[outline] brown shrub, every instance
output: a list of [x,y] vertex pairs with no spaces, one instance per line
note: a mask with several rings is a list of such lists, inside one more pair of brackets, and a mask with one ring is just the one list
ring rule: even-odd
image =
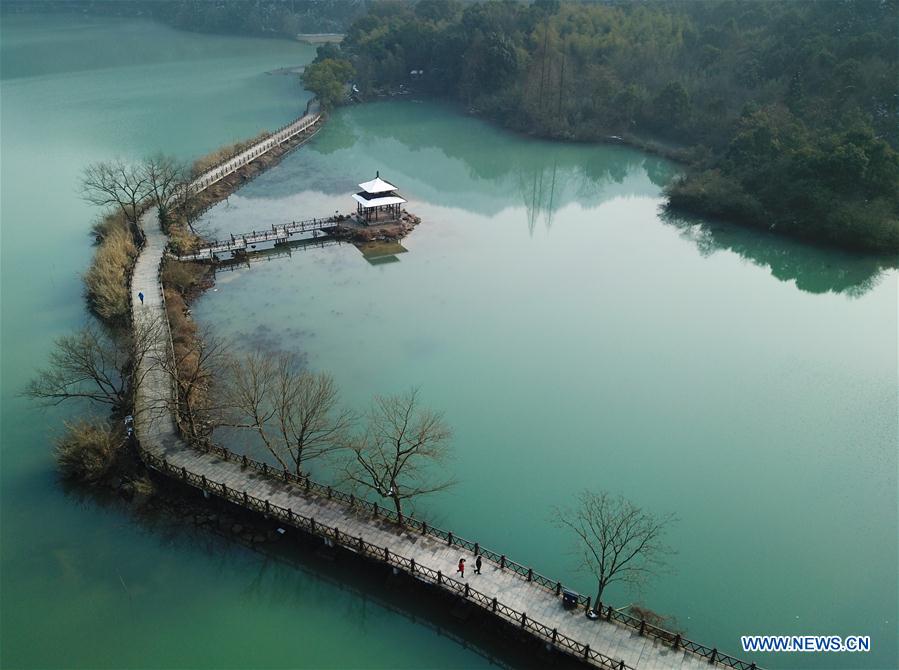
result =
[[103,420],[92,418],[66,423],[66,432],[56,440],[55,454],[60,471],[67,478],[91,484],[98,484],[111,472],[123,450],[125,436],[120,429]]
[[183,295],[187,295],[206,275],[206,268],[195,263],[181,262],[170,258],[165,261],[163,268],[162,278],[163,284],[167,287],[171,287]]
[[129,311],[129,292],[127,273],[137,255],[137,249],[128,231],[118,226],[111,226],[96,252],[91,265],[84,277],[90,308],[102,319],[110,323],[123,322]]
[[122,212],[118,210],[102,216],[95,221],[91,230],[97,244],[101,244],[109,235],[117,229],[128,231],[128,224]]

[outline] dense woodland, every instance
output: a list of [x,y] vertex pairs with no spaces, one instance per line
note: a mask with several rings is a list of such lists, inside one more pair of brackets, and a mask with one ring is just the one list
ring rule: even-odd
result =
[[422,0],[418,2],[379,2],[351,25],[341,48],[323,46],[307,83],[335,92],[325,69],[345,73],[334,61],[348,60],[363,96],[405,89],[449,98],[510,128],[527,133],[569,140],[625,139],[683,159],[690,165],[685,177],[667,187],[671,206],[846,247],[892,253],[899,251],[899,183],[896,26],[899,10],[896,0],[755,2],[720,0],[580,3],[551,1],[462,3],[452,0]]
[[298,33],[333,32],[342,33],[352,21],[365,13],[369,0],[39,0],[3,0],[0,7],[4,13],[55,12],[116,16],[152,18],[177,28],[190,31],[294,38]]

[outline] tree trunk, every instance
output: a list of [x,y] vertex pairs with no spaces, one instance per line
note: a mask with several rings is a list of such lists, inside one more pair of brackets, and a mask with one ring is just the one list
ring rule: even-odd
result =
[[604,591],[606,584],[600,581],[598,587],[598,589],[595,600],[592,607],[595,612],[600,613],[599,609],[601,605],[602,599],[602,595]]
[[399,522],[402,525],[404,522],[404,518],[402,512],[402,502],[398,497],[394,495],[393,498],[394,503]]

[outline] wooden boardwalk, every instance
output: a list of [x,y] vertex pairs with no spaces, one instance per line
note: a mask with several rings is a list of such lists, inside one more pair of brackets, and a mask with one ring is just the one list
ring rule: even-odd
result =
[[[423,581],[435,584],[529,632],[533,636],[602,669],[699,670],[712,664],[749,670],[756,667],[678,637],[674,646],[672,635],[618,621],[623,615],[615,613],[612,621],[587,619],[583,605],[567,611],[551,582],[490,551],[420,524],[404,529],[386,519],[380,508],[358,501],[350,505],[345,496],[329,495],[330,490],[272,471],[266,466],[249,464],[223,450],[203,450],[184,443],[172,414],[174,383],[163,363],[171,357],[171,340],[159,271],[168,240],[160,227],[156,208],[150,208],[140,219],[147,238],[135,265],[131,288],[134,327],[148,330],[158,323],[154,345],[142,361],[135,401],[135,422],[141,453],[149,466],[203,490],[265,514],[339,545],[408,572]],[[459,557],[466,557],[469,569],[464,580],[454,578]],[[481,576],[473,574],[474,560],[473,549],[485,557]],[[138,290],[146,295],[143,304],[136,298]]]
[[279,129],[268,137],[217,165],[211,168],[192,182],[191,187],[194,192],[199,192],[216,183],[276,147],[292,139],[296,136],[310,129],[320,122],[322,118],[317,100],[313,99],[307,105],[306,112],[303,116]]
[[312,240],[320,236],[327,236],[339,226],[339,220],[332,218],[302,220],[278,225],[273,224],[271,229],[240,234],[232,234],[229,240],[215,241],[192,254],[176,256],[179,261],[195,261],[222,262],[241,258],[253,253],[267,251],[279,246]]

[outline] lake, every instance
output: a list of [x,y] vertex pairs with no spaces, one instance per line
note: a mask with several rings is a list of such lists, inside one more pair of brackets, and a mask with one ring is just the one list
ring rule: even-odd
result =
[[[567,506],[583,488],[621,493],[647,510],[679,516],[667,539],[678,552],[642,592],[609,591],[616,606],[638,601],[674,618],[690,637],[740,656],[739,634],[871,634],[874,650],[865,656],[758,656],[764,667],[885,668],[896,667],[897,549],[897,274],[878,259],[819,249],[719,223],[670,219],[660,213],[661,190],[676,166],[625,147],[550,143],[514,135],[435,103],[403,100],[339,110],[316,138],[203,217],[209,234],[226,234],[350,209],[349,194],[376,173],[397,184],[423,222],[403,243],[406,252],[367,259],[351,244],[307,250],[218,274],[216,286],[195,304],[195,318],[246,349],[295,350],[311,368],[333,373],[348,404],[363,410],[372,395],[420,387],[423,399],[453,425],[455,488],[423,502],[417,510],[435,523],[593,593],[592,580],[576,573],[570,542],[549,520],[553,506]],[[366,577],[308,560],[297,565],[176,524],[140,523],[124,509],[66,492],[54,475],[51,436],[76,409],[39,412],[17,395],[59,336],[85,320],[79,278],[91,255],[88,227],[97,213],[77,198],[78,173],[86,163],[119,155],[134,159],[160,149],[186,159],[298,116],[308,97],[292,77],[264,73],[311,60],[311,47],[283,42],[181,33],[144,21],[5,17],[2,27],[2,571],[2,665],[106,667],[481,667],[489,664],[489,645],[460,646],[438,616]],[[39,262],[19,249],[40,248]]]
[[185,525],[141,522],[117,504],[103,504],[64,490],[55,473],[51,437],[60,432],[62,419],[79,414],[80,407],[41,412],[18,395],[38,367],[44,365],[53,340],[86,320],[80,278],[93,252],[88,228],[99,212],[78,198],[79,173],[87,163],[119,156],[134,159],[162,150],[187,160],[267,128],[276,128],[301,114],[308,97],[295,77],[265,74],[273,69],[307,63],[315,55],[312,47],[281,41],[187,34],[147,22],[47,16],[4,17],[0,37],[2,125],[2,466],[0,470],[0,618],[2,622],[1,666],[11,668],[74,667],[309,667],[452,668],[489,666],[489,658],[450,639],[451,624],[422,617],[421,606],[377,581],[309,558],[297,566],[276,555],[261,554]]

